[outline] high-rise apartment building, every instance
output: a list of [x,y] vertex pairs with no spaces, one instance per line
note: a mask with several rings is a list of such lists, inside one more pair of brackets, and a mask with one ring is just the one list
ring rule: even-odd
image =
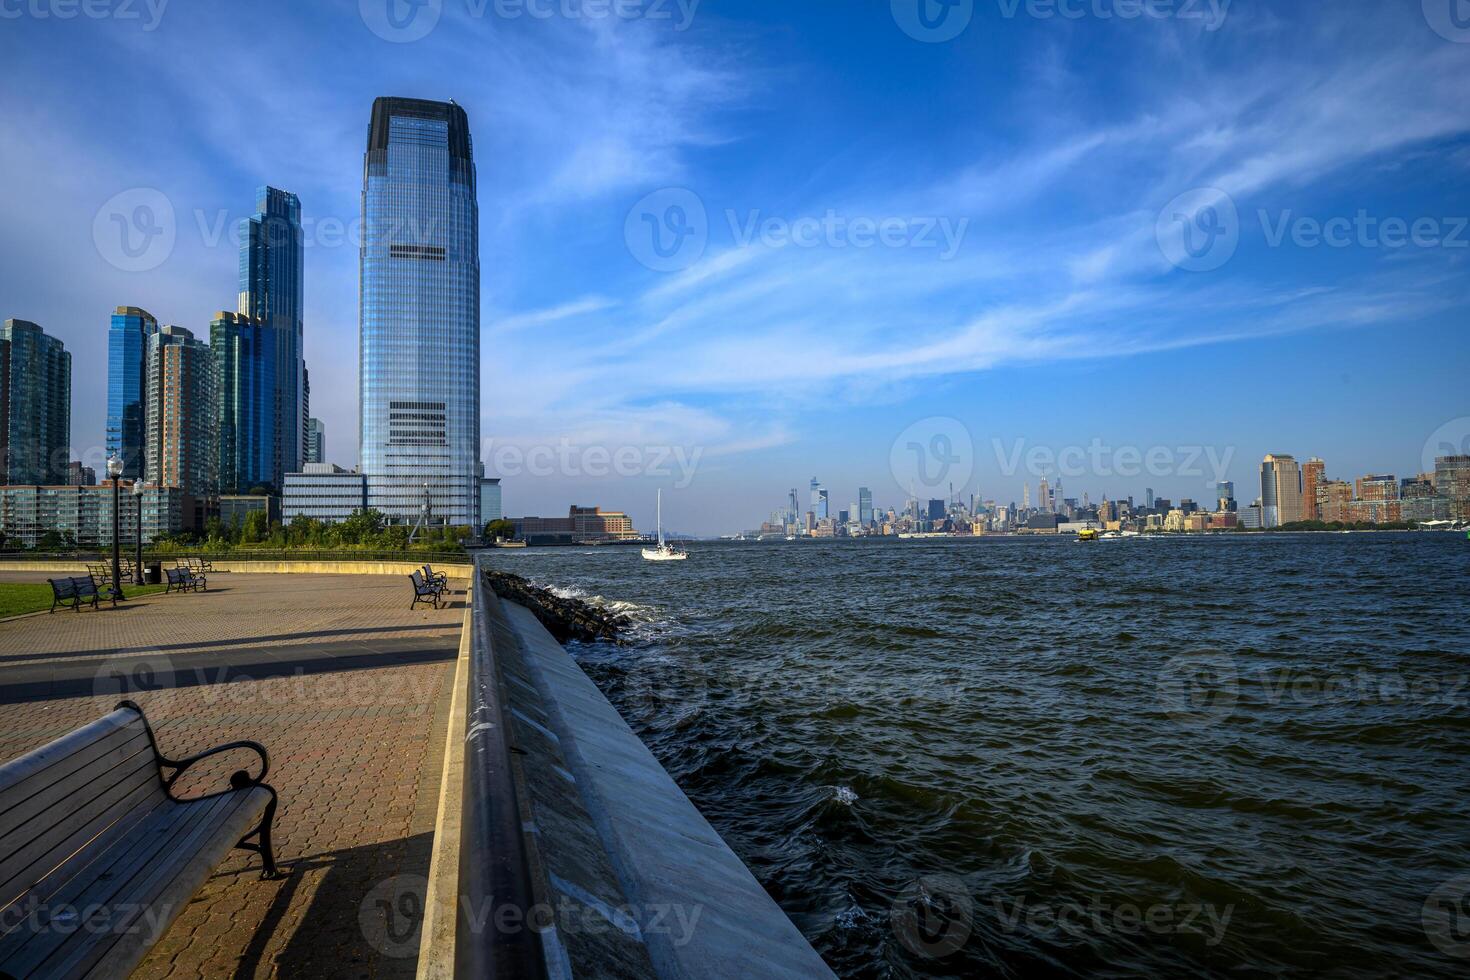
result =
[[1321,520],[1317,504],[1317,489],[1325,480],[1325,463],[1321,458],[1313,457],[1302,465],[1302,504],[1304,520]]
[[187,498],[184,517],[186,526],[195,527],[203,518],[203,510],[190,514],[190,502],[202,504],[217,493],[216,473],[219,461],[216,443],[214,364],[209,345],[196,339],[190,330],[166,325],[148,337],[145,428],[148,451],[145,478],[149,484],[179,487]]
[[275,331],[262,319],[224,311],[217,313],[211,325],[209,349],[214,363],[215,407],[213,416],[217,424],[217,479],[220,494],[245,494],[257,487],[277,488],[275,468],[280,458],[276,451],[275,374],[277,348]]
[[307,418],[306,439],[304,447],[303,464],[320,464],[325,462],[325,430],[324,425],[318,418]]
[[870,525],[873,520],[873,501],[871,489],[867,487],[858,487],[858,517],[859,523],[865,526]]
[[1470,455],[1451,455],[1436,458],[1434,480],[1437,494],[1448,501],[1450,517],[1456,520],[1470,519]]
[[274,383],[270,393],[272,467],[268,484],[279,489],[286,473],[297,471],[301,465],[306,422],[307,381],[304,363],[303,291],[304,249],[300,203],[297,195],[268,186],[257,190],[256,213],[240,223],[240,241],[238,313],[264,322],[272,330]]
[[69,477],[70,433],[71,357],[60,340],[45,334],[40,326],[27,320],[8,319],[0,327],[0,484],[66,485]]
[[146,357],[149,337],[158,330],[156,319],[144,309],[119,305],[111,318],[108,339],[108,400],[106,429],[107,455],[123,460],[123,479],[138,479],[146,470]]
[[1294,457],[1288,454],[1268,454],[1264,457],[1261,469],[1261,494],[1263,527],[1270,528],[1303,520],[1302,491],[1302,470]]
[[402,98],[378,98],[373,106],[365,158],[362,201],[363,243],[360,254],[360,459],[367,481],[369,505],[395,521],[410,522],[418,519],[427,489],[433,522],[479,526],[479,266],[476,174],[466,113],[458,104]]

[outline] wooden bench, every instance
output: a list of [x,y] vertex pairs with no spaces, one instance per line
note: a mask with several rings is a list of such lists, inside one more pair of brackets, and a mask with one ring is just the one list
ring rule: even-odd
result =
[[[95,580],[90,576],[47,579],[53,591],[53,604],[49,612],[53,614],[58,605],[79,611],[83,603],[90,605],[95,609],[99,608],[100,593]],[[112,599],[114,606],[117,600]]]
[[421,602],[429,602],[438,610],[443,589],[433,582],[425,580],[420,572],[414,571],[409,574],[414,590],[414,596],[410,609],[414,609]]
[[[0,974],[16,977],[77,978],[125,978],[234,847],[260,853],[266,878],[278,876],[270,838],[277,794],[264,783],[270,764],[264,747],[249,741],[230,743],[182,760],[164,758],[141,708],[125,700],[110,714],[0,767]],[[191,799],[179,799],[172,791],[178,778],[199,760],[232,750],[251,750],[260,756],[259,776],[236,770],[225,789]]]

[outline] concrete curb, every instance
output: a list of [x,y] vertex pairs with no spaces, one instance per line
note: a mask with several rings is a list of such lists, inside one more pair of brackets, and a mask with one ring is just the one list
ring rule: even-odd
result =
[[420,980],[453,980],[458,897],[464,754],[466,730],[465,690],[468,684],[468,665],[471,640],[473,587],[466,590],[466,604],[447,729],[437,817],[425,901],[425,913],[421,928],[421,942],[416,975]]

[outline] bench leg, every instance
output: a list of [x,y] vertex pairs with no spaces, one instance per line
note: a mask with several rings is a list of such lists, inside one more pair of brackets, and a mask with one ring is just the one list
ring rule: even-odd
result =
[[[276,796],[272,790],[272,798],[265,811],[259,826],[238,841],[236,847],[257,852],[261,855],[263,864],[262,880],[271,880],[281,876],[276,864],[273,850],[272,831],[273,821],[277,805]],[[256,837],[257,841],[253,843],[249,842],[250,837]]]

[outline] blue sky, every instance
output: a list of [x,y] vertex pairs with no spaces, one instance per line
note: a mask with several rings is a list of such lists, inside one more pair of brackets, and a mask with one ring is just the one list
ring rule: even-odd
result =
[[[709,534],[752,526],[816,474],[843,508],[867,484],[881,505],[902,502],[907,445],[948,448],[957,491],[1012,501],[1061,455],[1067,494],[1207,496],[1217,473],[1246,487],[1265,451],[1323,456],[1331,476],[1417,472],[1427,444],[1469,440],[1470,35],[1438,0],[1297,5],[1159,0],[1138,17],[1127,0],[970,0],[945,9],[934,0],[619,2],[638,17],[601,17],[569,0],[433,0],[417,8],[387,1],[231,4],[92,0],[87,13],[60,0],[4,0],[0,44],[7,66],[0,137],[0,315],[36,320],[74,352],[73,438],[80,454],[97,456],[104,427],[105,329],[112,306],[130,304],[202,333],[215,309],[234,309],[237,255],[228,230],[266,182],[298,193],[308,222],[307,358],[333,461],[356,463],[357,256],[348,229],[357,218],[369,106],[379,94],[457,100],[469,113],[480,179],[486,460],[506,471],[507,511],[556,514],[575,501],[628,510],[647,526],[657,485],[674,528]],[[145,203],[173,223],[141,259],[118,252],[109,221]]]

